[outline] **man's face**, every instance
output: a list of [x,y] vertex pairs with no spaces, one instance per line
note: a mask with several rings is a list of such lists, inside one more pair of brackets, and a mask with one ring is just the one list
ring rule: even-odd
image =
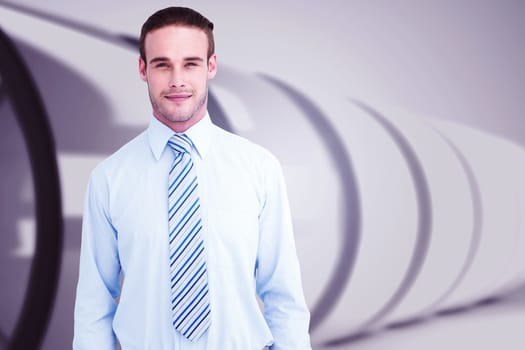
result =
[[139,69],[141,78],[147,83],[154,114],[156,118],[177,132],[183,132],[205,116],[207,104],[208,80],[213,78],[216,73],[216,56],[212,55],[208,61],[207,56],[208,41],[206,34],[199,28],[171,25],[153,31],[147,34],[145,40],[145,52],[147,63],[139,58]]

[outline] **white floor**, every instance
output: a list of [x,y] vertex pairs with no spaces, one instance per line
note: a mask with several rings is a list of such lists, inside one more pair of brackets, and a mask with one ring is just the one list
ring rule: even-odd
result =
[[522,288],[519,292],[501,300],[476,306],[471,308],[451,313],[445,313],[424,321],[400,327],[389,328],[377,333],[348,343],[335,346],[321,346],[314,349],[319,350],[471,350],[525,350],[525,289]]

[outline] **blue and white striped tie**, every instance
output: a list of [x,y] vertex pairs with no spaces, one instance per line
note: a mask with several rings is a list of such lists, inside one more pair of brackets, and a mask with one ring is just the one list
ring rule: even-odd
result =
[[189,152],[192,146],[192,142],[186,134],[174,134],[167,143],[175,153],[174,162],[169,173],[168,201],[169,233],[169,253],[171,297],[173,320],[173,326],[184,336],[192,341],[200,338],[210,325],[210,309],[207,272],[202,234],[202,225],[198,192],[198,184],[193,162]]

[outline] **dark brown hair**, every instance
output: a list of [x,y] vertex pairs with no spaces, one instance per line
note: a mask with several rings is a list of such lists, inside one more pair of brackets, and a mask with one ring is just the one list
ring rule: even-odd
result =
[[196,11],[192,9],[184,7],[170,7],[160,10],[151,15],[142,26],[140,37],[140,56],[147,65],[145,50],[145,38],[148,33],[166,26],[173,25],[178,25],[198,28],[204,31],[208,39],[208,59],[212,56],[215,51],[213,32],[214,25],[205,17]]

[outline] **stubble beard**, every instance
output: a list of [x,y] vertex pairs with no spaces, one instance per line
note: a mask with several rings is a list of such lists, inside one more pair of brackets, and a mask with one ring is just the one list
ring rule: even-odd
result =
[[[161,104],[156,102],[152,95],[150,91],[149,93],[150,100],[153,108],[154,113],[159,117],[170,123],[183,123],[188,121],[195,117],[196,115],[207,102],[208,92],[208,87],[206,86],[205,92],[202,97],[198,100],[196,105],[193,110],[186,114],[176,114],[169,111],[162,107]],[[162,95],[160,98],[163,99]]]

